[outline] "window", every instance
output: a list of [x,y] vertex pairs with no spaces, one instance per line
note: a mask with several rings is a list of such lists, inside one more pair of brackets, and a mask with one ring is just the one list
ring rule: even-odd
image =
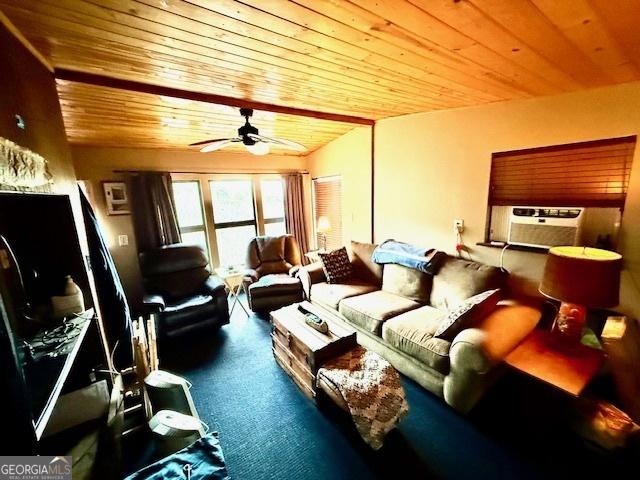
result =
[[172,181],[173,189],[173,193],[176,206],[176,212],[178,219],[178,223],[183,243],[198,245],[202,247],[208,257],[209,252],[203,213],[200,186],[198,181]]
[[219,261],[220,265],[239,265],[244,264],[247,251],[247,244],[257,235],[252,180],[210,180],[210,186],[213,209],[213,218],[218,250]]
[[[558,241],[565,243],[570,236],[574,244],[614,248],[622,210],[624,206],[636,141],[635,137],[620,138],[507,152],[495,153],[492,157],[489,197],[490,219],[488,230],[489,240],[513,242],[514,233],[528,232],[540,238],[556,233],[568,232],[569,237],[558,235]],[[581,214],[570,220],[567,212],[573,212],[578,206]],[[534,243],[548,245],[555,241],[546,239]],[[526,239],[519,242],[526,245]]]
[[281,235],[286,233],[284,196],[284,183],[281,177],[274,175],[246,175],[242,176],[216,175],[198,175],[176,174],[176,179],[172,182],[180,231],[184,242],[201,245],[207,251],[213,267],[231,265],[241,265],[245,263],[248,244],[256,235]]
[[283,180],[279,178],[277,179],[261,179],[260,185],[264,226],[264,234],[270,236],[286,235],[284,192]]
[[[317,247],[321,249],[324,245],[324,239],[326,235],[326,249],[331,250],[343,246],[342,229],[341,190],[341,177],[337,176],[314,178],[313,181],[314,211]],[[329,222],[322,221],[323,226],[329,228],[324,232],[320,231],[318,221],[322,216]]]

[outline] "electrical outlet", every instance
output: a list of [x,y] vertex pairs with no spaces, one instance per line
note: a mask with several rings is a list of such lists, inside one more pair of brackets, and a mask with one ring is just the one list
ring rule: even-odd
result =
[[455,219],[454,222],[454,230],[458,232],[458,233],[462,233],[464,230],[464,220],[462,219]]
[[128,235],[119,235],[118,238],[118,242],[119,246],[128,246]]

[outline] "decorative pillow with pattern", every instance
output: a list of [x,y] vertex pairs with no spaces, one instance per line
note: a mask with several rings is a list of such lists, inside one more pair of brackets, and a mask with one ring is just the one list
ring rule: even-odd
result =
[[351,277],[353,272],[353,269],[345,246],[328,253],[318,253],[328,283],[339,283]]
[[441,338],[449,341],[453,341],[454,337],[464,329],[472,327],[493,311],[496,307],[497,302],[501,299],[501,293],[500,288],[483,292],[469,298],[457,306],[450,310],[442,317],[439,325],[433,337]]

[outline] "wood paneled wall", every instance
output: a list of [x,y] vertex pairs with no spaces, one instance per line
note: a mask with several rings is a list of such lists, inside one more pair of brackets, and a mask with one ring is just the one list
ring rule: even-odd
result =
[[[53,188],[55,192],[76,195],[75,175],[71,156],[66,136],[53,74],[23,46],[6,27],[0,23],[0,62],[2,72],[0,76],[0,135],[43,156],[48,161],[54,181]],[[24,119],[25,129],[17,127],[15,115],[19,115]]]

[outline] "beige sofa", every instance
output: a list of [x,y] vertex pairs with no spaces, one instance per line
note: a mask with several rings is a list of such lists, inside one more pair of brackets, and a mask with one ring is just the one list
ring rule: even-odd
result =
[[504,286],[506,275],[498,268],[447,256],[434,276],[395,264],[377,265],[370,260],[375,245],[352,242],[350,256],[354,271],[353,277],[341,284],[327,284],[320,262],[302,268],[298,273],[307,297],[315,303],[338,312],[341,319],[356,330],[361,345],[382,355],[401,372],[440,397],[458,411],[465,412],[472,408],[499,373],[501,362],[512,349],[535,328],[541,314],[538,306],[504,299],[493,312],[474,327],[461,331],[451,342],[433,336],[445,311],[477,293]]

